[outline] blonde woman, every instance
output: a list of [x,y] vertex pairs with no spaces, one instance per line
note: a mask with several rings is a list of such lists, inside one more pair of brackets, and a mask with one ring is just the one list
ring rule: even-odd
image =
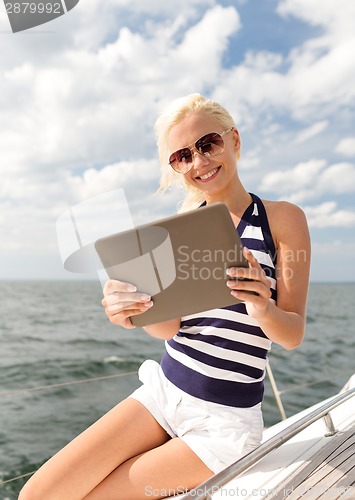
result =
[[[310,244],[307,224],[303,212],[291,203],[266,201],[246,191],[239,177],[237,165],[240,154],[240,137],[232,117],[220,104],[197,94],[192,94],[176,101],[157,120],[156,131],[162,168],[161,191],[176,182],[184,182],[187,194],[180,210],[188,210],[204,204],[225,202],[242,241],[249,268],[228,269],[230,293],[242,301],[234,305],[148,326],[145,332],[166,341],[166,349],[160,365],[148,359],[140,368],[139,375],[142,385],[129,397],[120,403],[51,459],[31,478],[20,494],[20,500],[123,499],[162,498],[187,491],[226,467],[259,445],[262,434],[262,414],[263,382],[268,352],[273,341],[290,350],[301,344],[305,330],[305,313],[309,274]],[[154,306],[151,297],[131,284],[109,280],[104,289],[103,305],[110,322],[125,328],[134,328],[130,318]]]

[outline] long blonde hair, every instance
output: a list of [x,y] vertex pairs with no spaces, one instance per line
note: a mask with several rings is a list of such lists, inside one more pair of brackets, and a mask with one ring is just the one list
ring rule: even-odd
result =
[[[159,193],[165,192],[172,185],[184,186],[186,194],[184,199],[180,205],[178,211],[183,212],[196,208],[204,201],[204,196],[203,192],[187,183],[182,175],[174,171],[170,166],[168,162],[169,151],[168,148],[168,136],[172,127],[181,122],[184,118],[190,114],[201,112],[207,113],[214,117],[225,129],[235,127],[234,120],[226,109],[218,103],[197,93],[193,93],[172,102],[170,106],[160,115],[156,122],[154,127],[157,140],[158,151],[162,170],[160,182]],[[236,156],[239,160],[239,149]]]

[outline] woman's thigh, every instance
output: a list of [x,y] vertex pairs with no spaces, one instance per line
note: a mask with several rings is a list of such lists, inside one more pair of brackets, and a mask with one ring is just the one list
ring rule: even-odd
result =
[[26,484],[20,495],[20,500],[26,500],[27,498],[43,500],[82,499],[109,475],[114,470],[121,464],[129,459],[163,444],[170,438],[146,408],[140,403],[132,398],[128,398],[120,403],[66,446],[46,463],[39,470]]
[[185,492],[211,477],[213,473],[180,438],[174,438],[160,446],[130,459],[121,465],[113,472],[84,499],[86,500],[122,500],[159,499]]

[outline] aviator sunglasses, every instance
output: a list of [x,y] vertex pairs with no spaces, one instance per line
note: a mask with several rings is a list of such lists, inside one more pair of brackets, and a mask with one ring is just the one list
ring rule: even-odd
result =
[[230,132],[235,127],[232,127],[220,133],[209,133],[201,137],[193,144],[178,150],[171,154],[169,158],[169,164],[176,172],[185,174],[192,168],[194,159],[194,149],[198,153],[208,158],[217,156],[224,151],[224,143],[223,136]]

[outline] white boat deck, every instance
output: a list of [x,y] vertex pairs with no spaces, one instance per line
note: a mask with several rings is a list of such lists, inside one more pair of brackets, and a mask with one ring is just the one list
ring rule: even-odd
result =
[[286,496],[288,500],[310,499],[326,497],[332,499],[343,498],[355,499],[355,424],[350,430],[339,433],[335,436],[309,461],[304,462],[295,472],[292,477],[278,486],[271,498],[278,500],[283,500]]
[[355,500],[355,376],[352,376],[344,393],[317,404],[265,430],[262,443],[258,448],[209,480],[182,496],[182,498],[198,500],[221,500],[227,498],[233,498],[255,500],[318,500]]
[[[240,476],[236,477],[215,491],[212,495],[213,500],[226,498],[261,499],[287,499],[291,500],[302,499],[314,500],[319,498],[323,500],[348,499],[355,499],[355,439],[354,434],[355,420],[354,397],[331,410],[331,416],[337,432],[332,436],[326,436],[327,430],[323,419],[318,420],[276,449],[272,451]],[[279,423],[264,432],[264,441],[277,434],[284,428],[309,413],[309,409]],[[311,408],[315,410],[320,404]]]

